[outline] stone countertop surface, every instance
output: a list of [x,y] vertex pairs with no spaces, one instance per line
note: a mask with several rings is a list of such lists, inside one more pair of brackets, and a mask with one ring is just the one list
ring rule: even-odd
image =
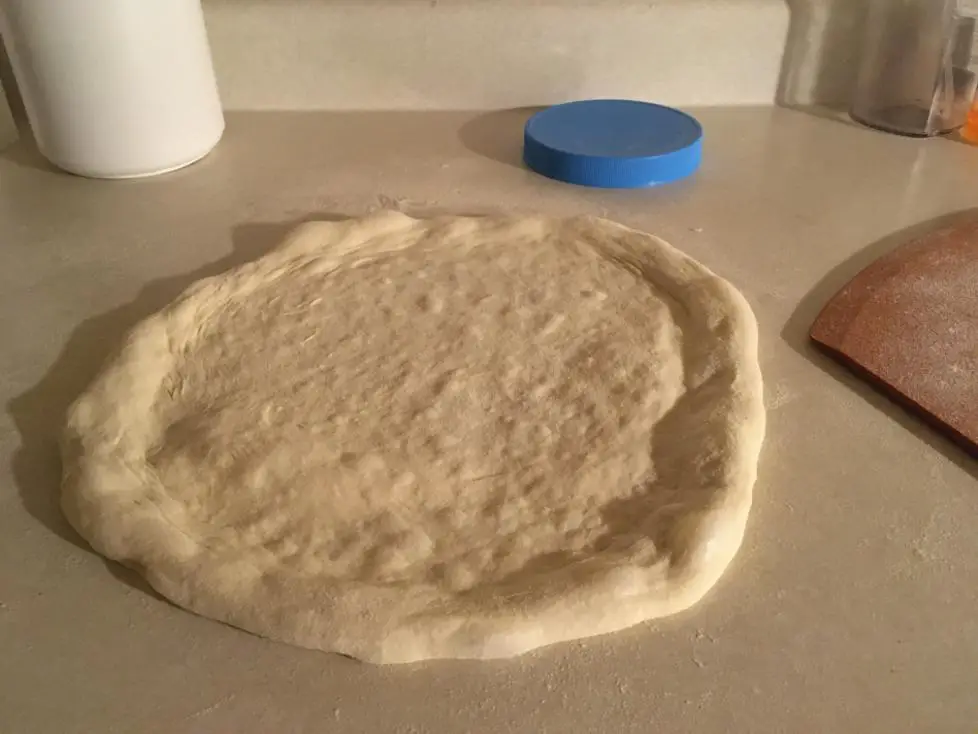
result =
[[[975,732],[978,719],[978,464],[809,348],[806,332],[822,303],[864,265],[929,221],[978,203],[978,150],[948,140],[907,140],[785,109],[699,109],[706,132],[704,167],[693,179],[658,190],[606,191],[567,186],[536,176],[519,166],[520,132],[528,112],[236,113],[219,148],[201,163],[161,178],[124,182],[96,182],[53,172],[22,142],[0,154],[0,662],[0,732],[6,734],[352,732],[863,732]],[[60,471],[56,439],[65,411],[127,329],[198,279],[263,254],[297,221],[396,207],[415,215],[504,211],[600,215],[661,235],[740,287],[758,315],[769,424],[750,523],[742,550],[717,587],[693,610],[616,634],[552,647],[506,662],[447,661],[384,668],[272,642],[180,610],[157,597],[133,574],[94,555],[62,519],[56,506]]]

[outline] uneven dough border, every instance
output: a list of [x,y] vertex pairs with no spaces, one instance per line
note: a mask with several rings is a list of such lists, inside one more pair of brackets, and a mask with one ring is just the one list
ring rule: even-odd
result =
[[[644,277],[689,319],[710,315],[712,323],[696,323],[714,335],[695,360],[722,366],[708,379],[722,384],[687,385],[689,395],[723,403],[724,410],[708,412],[726,462],[706,490],[709,501],[675,520],[670,535],[671,556],[646,558],[632,552],[605,553],[586,560],[587,566],[555,572],[531,592],[494,599],[494,607],[468,608],[448,593],[433,589],[426,605],[405,608],[395,588],[346,582],[327,585],[277,569],[275,576],[262,575],[246,558],[228,558],[219,537],[194,524],[159,483],[144,457],[155,430],[151,408],[180,352],[208,318],[232,299],[246,297],[256,275],[274,279],[300,264],[325,274],[342,264],[361,262],[411,246],[421,236],[445,225],[464,223],[476,230],[484,223],[505,224],[506,218],[445,218],[418,220],[390,211],[364,220],[303,224],[276,250],[258,260],[191,286],[177,301],[136,327],[106,370],[71,408],[61,444],[65,466],[61,505],[70,522],[99,553],[140,570],[158,592],[190,610],[248,630],[305,647],[336,651],[374,662],[404,662],[427,658],[489,658],[514,656],[545,644],[607,633],[690,607],[712,587],[737,551],[743,537],[765,424],[757,346],[757,326],[748,304],[731,285],[662,240],[604,220],[583,217],[559,222],[612,260]],[[391,234],[414,233],[392,246]],[[372,236],[357,236],[365,224]]]

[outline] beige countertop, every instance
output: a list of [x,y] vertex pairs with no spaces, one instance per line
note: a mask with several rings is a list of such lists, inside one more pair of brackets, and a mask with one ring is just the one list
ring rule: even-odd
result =
[[[811,351],[804,336],[819,307],[847,278],[922,221],[971,207],[978,201],[978,150],[949,141],[901,139],[783,109],[700,110],[706,133],[705,163],[694,179],[657,191],[597,191],[557,184],[519,168],[520,128],[526,113],[241,113],[230,116],[226,140],[199,165],[158,179],[106,184],[51,172],[21,143],[0,154],[0,642],[0,732],[7,734],[351,732],[800,732],[973,733],[978,726],[978,465]],[[410,213],[514,211],[602,215],[663,236],[739,286],[757,311],[770,422],[744,548],[716,589],[689,612],[602,638],[554,646],[511,661],[447,662],[381,667],[273,643],[179,610],[152,594],[133,575],[94,556],[59,516],[56,503],[60,468],[54,440],[65,409],[124,331],[196,279],[259,255],[298,219],[354,214],[395,205]]]

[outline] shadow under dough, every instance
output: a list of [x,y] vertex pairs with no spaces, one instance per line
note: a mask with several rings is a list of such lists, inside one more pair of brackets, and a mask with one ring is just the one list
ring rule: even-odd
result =
[[[283,223],[250,223],[234,228],[232,253],[194,271],[148,283],[132,301],[79,324],[48,371],[35,386],[10,401],[7,408],[20,435],[20,445],[13,458],[12,467],[22,504],[30,515],[61,538],[84,550],[90,548],[67,522],[60,510],[59,501],[62,468],[58,444],[68,408],[91,382],[131,329],[141,321],[169,304],[194,283],[260,257],[275,247],[289,231],[299,224],[313,220],[342,221],[347,216],[326,214],[309,216]],[[624,537],[640,532],[638,518],[659,517],[653,535],[655,542],[664,546],[672,524],[670,515],[660,516],[659,511],[673,499],[672,494],[647,487],[636,487],[632,495],[608,505],[602,514],[607,531],[596,541],[595,549],[600,551]],[[506,584],[549,569],[573,563],[577,558],[571,553],[554,552],[532,559],[530,564],[499,583]],[[119,564],[106,561],[109,571],[125,583],[158,597],[138,573]],[[653,460],[659,470],[675,472],[674,462],[656,452],[657,441],[652,441]],[[673,409],[660,427],[668,435],[675,432],[670,427],[676,413]],[[664,486],[673,486],[673,478],[667,478]]]
[[803,297],[781,331],[781,336],[791,349],[830,375],[929,446],[942,454],[972,476],[978,479],[978,465],[957,445],[922,420],[911,414],[842,365],[815,347],[809,335],[812,324],[828,301],[861,271],[888,252],[925,234],[964,218],[978,218],[978,208],[951,213],[919,223],[896,232],[870,245],[829,271],[809,293]]
[[[75,328],[56,360],[37,384],[8,402],[7,409],[20,436],[20,444],[12,459],[12,472],[22,504],[30,515],[61,538],[81,549],[90,549],[69,524],[61,512],[59,502],[62,469],[58,442],[69,406],[91,382],[128,332],[139,322],[172,302],[189,286],[200,279],[220,273],[261,256],[277,245],[286,233],[301,222],[315,220],[342,220],[348,217],[335,215],[316,215],[285,223],[252,223],[236,227],[232,235],[233,249],[230,254],[191,272],[150,282],[140,292],[134,300],[110,311],[84,321]],[[138,574],[116,563],[107,563],[109,570],[126,583],[154,594]]]

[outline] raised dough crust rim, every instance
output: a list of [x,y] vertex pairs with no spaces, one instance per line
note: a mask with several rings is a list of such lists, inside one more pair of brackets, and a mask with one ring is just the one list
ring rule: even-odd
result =
[[[626,551],[598,554],[577,565],[542,578],[532,592],[494,598],[492,604],[435,606],[421,610],[399,609],[396,591],[384,586],[339,582],[327,589],[279,569],[273,577],[259,575],[246,558],[223,556],[220,539],[188,520],[178,503],[169,497],[144,459],[148,436],[153,434],[151,407],[180,351],[206,319],[230,299],[246,297],[253,277],[276,278],[298,259],[326,274],[355,258],[358,263],[411,246],[416,240],[408,236],[396,247],[381,248],[384,237],[356,237],[357,227],[369,226],[377,236],[405,230],[429,231],[460,221],[477,230],[482,222],[504,222],[501,218],[439,218],[419,221],[393,211],[363,219],[303,224],[280,247],[256,261],[194,284],[177,301],[135,327],[109,366],[72,407],[61,445],[65,466],[61,506],[72,525],[99,553],[140,570],[158,592],[190,610],[260,634],[310,648],[332,650],[374,662],[405,662],[429,658],[489,658],[514,656],[545,644],[607,633],[690,607],[712,587],[739,548],[746,523],[765,422],[757,350],[757,326],[747,302],[731,285],[664,241],[605,220],[587,217],[556,221],[616,262],[645,278],[674,303],[681,313],[711,334],[699,358],[720,366],[703,385],[688,385],[684,399],[722,400],[725,410],[710,412],[725,461],[709,489],[708,501],[673,522],[667,554],[650,557]],[[132,421],[132,415],[148,418],[146,427]]]

